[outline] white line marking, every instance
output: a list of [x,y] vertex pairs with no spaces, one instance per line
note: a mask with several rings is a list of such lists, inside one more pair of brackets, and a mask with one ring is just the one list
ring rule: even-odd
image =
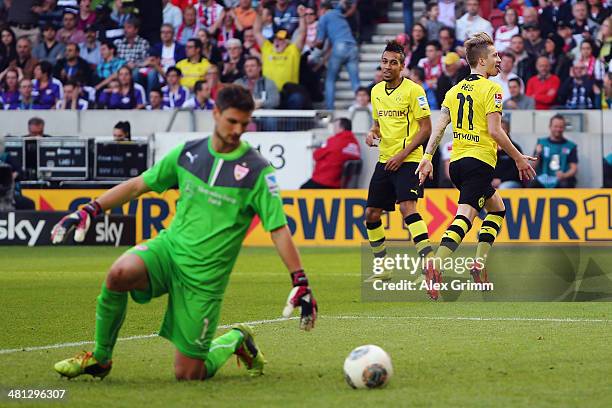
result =
[[[94,341],[81,341],[77,342],[62,343],[42,346],[27,347],[12,349],[0,349],[0,354],[9,354],[19,352],[25,352],[36,351],[69,347],[73,347],[94,344]],[[300,319],[297,317],[293,317],[289,318],[283,318],[259,320],[247,322],[243,324],[252,325],[257,325],[282,322],[286,321]],[[144,335],[140,335],[118,338],[118,341],[125,341],[146,339],[158,337],[157,332],[152,334]],[[225,329],[233,327],[236,323],[232,324],[218,325],[218,329]]]
[[[611,324],[612,320],[606,319],[589,319],[567,318],[532,318],[510,317],[455,317],[433,316],[345,316],[341,315],[335,316],[320,316],[318,317],[324,319],[347,320],[414,320],[447,321],[473,321],[496,322],[512,321],[515,322],[539,322],[562,323],[600,323]],[[10,354],[18,352],[27,352],[95,344],[93,340],[76,342],[63,343],[41,346],[26,347],[13,349],[0,349],[0,354]],[[243,323],[250,325],[259,325],[284,322],[299,319],[299,317],[291,317],[289,318],[282,318],[258,320]],[[125,341],[146,339],[159,337],[155,332],[154,334],[131,336],[117,339],[119,341]],[[225,329],[233,327],[236,323],[232,324],[219,325],[218,329]]]
[[494,317],[490,318],[484,317],[461,317],[425,316],[318,316],[325,319],[352,320],[368,319],[379,320],[431,320],[454,321],[497,321],[540,322],[569,323],[612,323],[612,320],[606,319],[587,319],[565,318],[532,318],[510,317]]

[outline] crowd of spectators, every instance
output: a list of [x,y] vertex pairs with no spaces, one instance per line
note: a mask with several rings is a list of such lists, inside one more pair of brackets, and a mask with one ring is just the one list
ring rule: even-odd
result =
[[[167,109],[182,107],[186,103],[195,109],[207,109],[214,104],[215,94],[226,83],[238,82],[252,89],[261,108],[309,109],[317,102],[325,102],[326,109],[334,109],[335,83],[343,66],[348,70],[352,90],[357,94],[360,88],[358,43],[370,40],[377,21],[385,21],[388,0],[11,0],[0,0],[0,101],[4,109]],[[612,19],[609,1],[542,0],[464,1],[442,0],[428,2],[423,16],[396,38],[406,47],[405,76],[422,80],[432,106],[438,106],[447,90],[468,74],[463,43],[473,32],[484,31],[490,33],[503,58],[502,71],[494,80],[502,84],[506,109],[529,108],[533,103],[536,109],[608,109],[612,104]],[[245,67],[248,59],[251,70],[249,75]],[[204,81],[196,93],[195,84]],[[519,90],[510,83],[518,80]]]
[[[505,110],[611,109],[612,102],[612,2],[598,0],[578,1],[548,0],[544,1],[522,0],[485,1],[467,0],[463,1],[441,0],[427,2],[424,15],[406,28],[407,32],[398,34],[395,39],[405,46],[406,57],[403,75],[423,87],[432,110],[438,109],[447,91],[469,74],[463,43],[474,33],[485,31],[493,38],[501,59],[499,75],[491,78],[503,88],[503,106]],[[577,145],[563,136],[567,123],[562,115],[556,114],[550,119],[549,136],[538,139],[532,154],[538,159],[536,163],[537,178],[530,183],[520,181],[514,162],[499,148],[493,188],[518,188],[522,187],[567,188],[575,187],[578,168]],[[453,141],[442,146],[440,156],[442,171],[435,185],[442,187],[452,187],[447,170]],[[506,133],[510,136],[510,122],[504,118],[503,123]],[[361,98],[358,93],[354,107]]]
[[349,70],[353,92],[359,88],[358,43],[371,39],[373,24],[378,15],[386,15],[386,11],[378,11],[377,4],[387,0],[17,0],[0,0],[0,101],[3,109],[171,109],[175,108],[212,109],[217,91],[228,83],[238,82],[248,87],[254,93],[259,108],[280,108],[307,109],[326,98],[326,107],[333,109],[335,85],[340,69],[344,66]]
[[504,88],[504,108],[509,109],[577,109],[610,109],[612,100],[612,2],[599,0],[578,1],[574,0],[543,0],[463,1],[442,0],[428,2],[423,16],[412,25],[410,32],[398,34],[397,39],[405,46],[406,56],[404,76],[420,78],[420,71],[413,71],[417,66],[425,72],[423,83],[431,106],[438,106],[447,90],[468,75],[463,44],[473,33],[484,31],[491,35],[502,59],[500,74],[492,79]]
[[[529,182],[520,179],[518,170],[513,159],[498,145],[497,160],[492,185],[495,189],[536,188],[575,188],[577,181],[576,176],[578,172],[578,153],[576,143],[566,138],[564,134],[567,122],[562,114],[555,114],[549,120],[549,136],[537,139],[532,155],[537,159],[534,165],[537,177]],[[452,148],[452,140],[443,145],[440,150],[441,175],[437,181],[437,187],[452,187],[449,171],[450,159]],[[523,152],[522,147],[512,140],[510,122],[507,117],[502,117],[502,127],[519,152]]]

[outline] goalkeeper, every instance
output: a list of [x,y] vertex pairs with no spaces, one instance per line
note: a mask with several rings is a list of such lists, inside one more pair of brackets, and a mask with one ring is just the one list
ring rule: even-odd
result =
[[221,336],[213,339],[218,324],[223,296],[234,264],[253,217],[258,214],[265,230],[269,231],[280,256],[291,274],[293,287],[283,314],[288,317],[296,306],[301,308],[300,328],[308,330],[314,327],[317,307],[289,231],[273,169],[261,155],[240,138],[250,121],[255,102],[247,89],[232,84],[219,92],[213,114],[215,128],[212,137],[181,144],[140,176],[131,179],[102,194],[99,198],[61,220],[52,231],[53,244],[63,242],[71,230],[75,228],[75,241],[82,241],[93,218],[109,209],[117,207],[151,190],[159,193],[178,186],[180,195],[175,216],[170,226],[156,237],[127,251],[111,267],[97,299],[94,351],[83,353],[55,364],[55,370],[69,379],[84,374],[103,378],[111,371],[112,353],[125,316],[129,293],[136,303],[145,304],[153,298],[168,294],[168,305],[159,335],[169,340],[176,346],[175,361],[175,377],[180,380],[203,380],[212,377],[233,354],[237,355],[252,376],[262,375],[265,362],[264,357],[254,340],[253,332],[247,325],[238,325]]

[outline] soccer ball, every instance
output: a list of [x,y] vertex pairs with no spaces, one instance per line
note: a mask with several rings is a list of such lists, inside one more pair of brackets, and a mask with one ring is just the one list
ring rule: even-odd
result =
[[381,387],[387,384],[393,374],[393,369],[390,357],[383,349],[375,345],[364,345],[353,350],[346,359],[343,366],[345,379],[351,388],[376,388]]

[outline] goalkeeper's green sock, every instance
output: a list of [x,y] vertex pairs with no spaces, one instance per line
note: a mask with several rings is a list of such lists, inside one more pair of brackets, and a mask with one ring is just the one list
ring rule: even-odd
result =
[[206,367],[206,378],[210,378],[214,376],[217,371],[224,365],[235,352],[242,343],[244,336],[242,332],[238,330],[233,329],[214,339],[211,344],[205,363]]
[[101,364],[106,364],[112,357],[112,352],[117,339],[119,330],[124,320],[126,313],[128,296],[127,292],[117,292],[109,290],[103,282],[101,294],[97,297],[96,318],[95,347],[93,354],[97,361]]

